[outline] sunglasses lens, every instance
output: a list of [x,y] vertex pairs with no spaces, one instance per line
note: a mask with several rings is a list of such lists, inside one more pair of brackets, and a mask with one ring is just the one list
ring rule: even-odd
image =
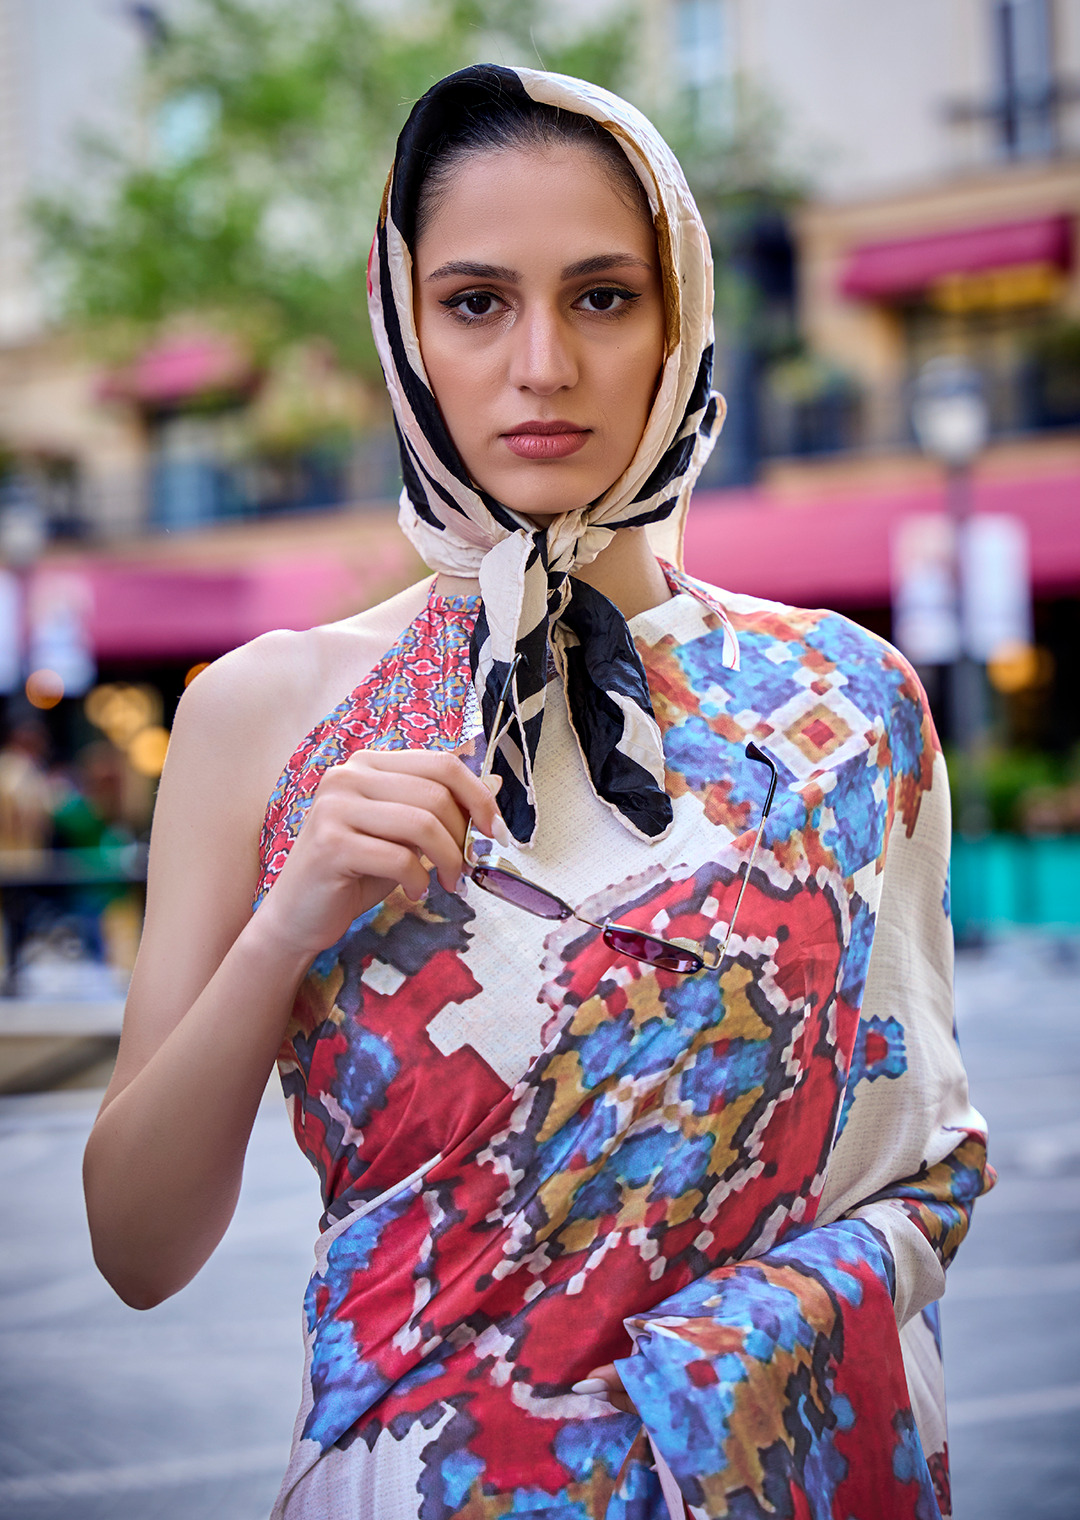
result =
[[617,926],[607,926],[603,932],[604,943],[613,950],[654,967],[681,974],[690,974],[701,970],[704,963],[700,956],[691,951],[646,934]]
[[468,874],[478,887],[531,914],[550,920],[564,920],[572,916],[571,911],[560,899],[513,874],[499,868],[480,865],[473,868]]

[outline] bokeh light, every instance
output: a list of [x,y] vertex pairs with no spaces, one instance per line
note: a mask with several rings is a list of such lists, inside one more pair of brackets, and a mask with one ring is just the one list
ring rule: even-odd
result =
[[1049,649],[1024,643],[1008,643],[1000,647],[987,663],[988,680],[996,690],[1005,695],[1048,688],[1054,680],[1056,666],[1053,654]]
[[26,682],[25,693],[31,704],[38,709],[47,710],[56,706],[64,696],[64,682],[57,672],[46,668],[42,668],[31,673]]
[[107,683],[95,687],[84,700],[84,711],[87,719],[104,733],[111,743],[124,752],[133,769],[143,776],[155,778],[161,774],[169,740],[168,730],[162,726],[162,701],[159,693],[152,686],[121,683]]
[[84,703],[84,712],[89,721],[104,732],[111,742],[125,751],[140,731],[161,721],[161,700],[159,694],[150,686],[112,683],[97,686],[87,696]]
[[169,743],[169,733],[163,726],[153,725],[141,729],[128,746],[127,755],[132,766],[139,774],[153,778],[159,777],[164,765]]

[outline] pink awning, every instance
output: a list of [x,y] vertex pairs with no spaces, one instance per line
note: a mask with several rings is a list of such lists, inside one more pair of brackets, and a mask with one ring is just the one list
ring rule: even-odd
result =
[[103,385],[103,394],[110,399],[123,398],[147,407],[163,406],[204,395],[240,393],[247,389],[256,376],[250,355],[235,341],[225,336],[208,334],[164,342],[148,349],[129,366],[108,376]]
[[393,594],[420,577],[424,570],[390,513],[341,518],[339,542],[304,552],[282,550],[258,555],[238,548],[229,562],[205,565],[157,559],[141,562],[93,555],[52,557],[41,572],[75,571],[88,587],[90,640],[97,660],[209,660],[271,629],[303,629],[346,617]]
[[922,290],[944,276],[1041,263],[1067,269],[1071,256],[1071,225],[1068,216],[1050,217],[977,227],[921,237],[862,245],[852,253],[841,277],[841,292],[852,298],[886,298]]
[[348,610],[354,580],[345,567],[318,556],[306,561],[265,564],[235,571],[166,568],[111,563],[93,567],[89,574],[95,598],[90,637],[97,659],[159,659],[212,658],[273,628],[304,628],[339,616]]
[[[685,558],[687,571],[715,585],[804,607],[861,608],[890,604],[889,544],[891,525],[903,515],[944,509],[944,489],[920,488],[899,492],[823,497],[794,505],[760,490],[698,493],[693,499],[687,527]],[[973,506],[978,510],[1007,512],[1024,520],[1030,533],[1034,590],[1040,596],[1080,593],[1080,463],[1075,471],[1041,477],[976,481]]]

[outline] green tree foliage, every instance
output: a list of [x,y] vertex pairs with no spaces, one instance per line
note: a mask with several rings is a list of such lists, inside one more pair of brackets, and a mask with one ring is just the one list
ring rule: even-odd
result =
[[629,6],[599,25],[569,35],[552,29],[551,8],[538,0],[424,0],[391,9],[367,0],[193,0],[148,52],[143,90],[144,142],[139,151],[119,144],[87,144],[85,190],[39,200],[32,209],[43,256],[57,273],[64,320],[138,337],[169,319],[197,315],[244,332],[265,352],[312,338],[331,342],[342,365],[372,376],[377,368],[366,317],[365,270],[371,234],[397,134],[413,102],[440,76],[479,59],[539,66],[574,73],[619,90],[635,53],[635,28]]

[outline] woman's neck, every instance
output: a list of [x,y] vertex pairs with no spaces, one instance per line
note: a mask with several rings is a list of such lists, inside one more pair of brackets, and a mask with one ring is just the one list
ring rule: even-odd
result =
[[[649,545],[644,528],[624,528],[616,531],[612,540],[591,562],[574,572],[575,576],[608,598],[627,619],[665,603],[672,595],[663,572]],[[437,588],[439,594],[452,597],[479,593],[479,580],[439,574]]]

